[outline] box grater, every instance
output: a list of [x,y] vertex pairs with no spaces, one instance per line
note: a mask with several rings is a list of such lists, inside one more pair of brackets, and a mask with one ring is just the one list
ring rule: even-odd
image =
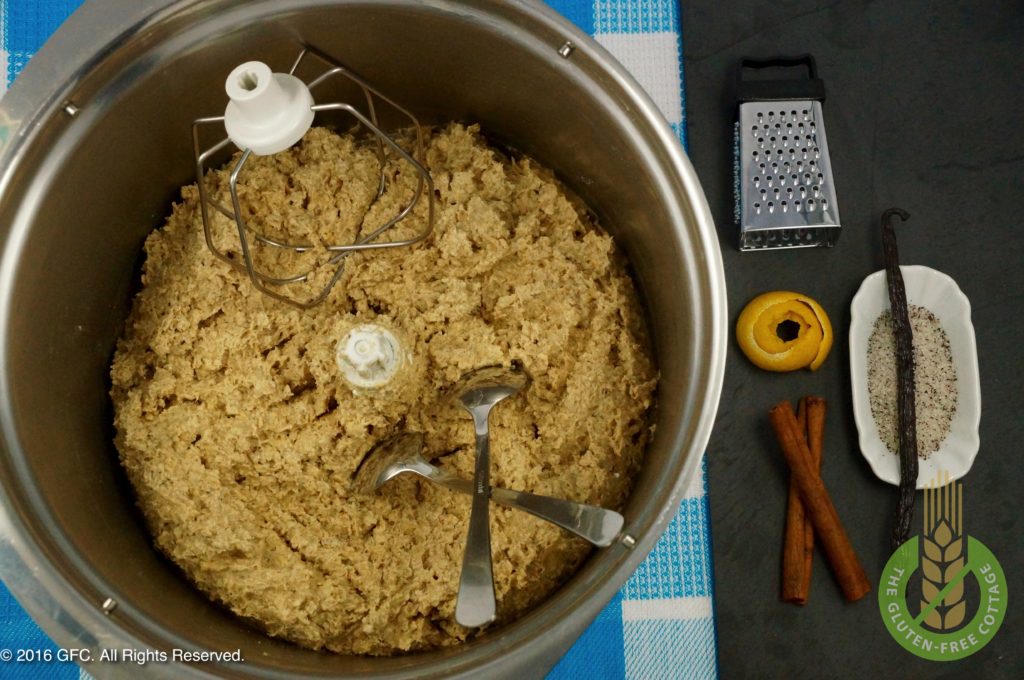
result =
[[[745,58],[740,61],[737,78],[739,106],[735,131],[737,218],[740,228],[739,247],[741,251],[800,247],[833,246],[838,239],[841,227],[822,111],[826,91],[811,55],[766,59]],[[806,67],[807,77],[782,80],[749,79],[752,70]]]

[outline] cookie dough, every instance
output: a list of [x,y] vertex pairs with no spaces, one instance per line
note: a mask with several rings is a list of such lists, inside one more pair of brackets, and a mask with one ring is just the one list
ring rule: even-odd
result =
[[[528,390],[501,404],[492,414],[492,484],[621,509],[643,457],[657,376],[648,347],[643,312],[622,255],[581,203],[535,162],[491,149],[476,126],[451,125],[428,134],[424,158],[436,185],[436,222],[431,236],[415,246],[353,254],[345,260],[345,273],[325,302],[306,311],[261,294],[244,275],[213,256],[204,241],[197,186],[186,186],[165,225],[147,237],[141,283],[111,368],[117,449],[158,548],[176,563],[201,591],[272,635],[341,653],[385,655],[457,644],[473,633],[454,622],[454,607],[471,499],[406,476],[367,496],[351,490],[352,474],[375,441],[401,430],[424,432],[427,458],[467,478],[473,474],[472,421],[443,394],[467,371],[484,365],[520,362],[533,377]],[[314,127],[298,146],[274,156],[250,159],[238,188],[247,221],[267,235],[317,243],[348,243],[383,223],[409,200],[417,177],[399,158],[387,160],[387,192],[377,201],[378,160],[373,146],[350,135]],[[591,549],[582,540],[527,514],[492,505],[491,525],[499,623],[514,619],[549,596],[578,568]],[[376,390],[355,390],[346,383],[336,361],[337,344],[351,328],[370,323],[390,330],[408,354],[390,383]],[[315,255],[273,252],[264,246],[257,255],[260,266],[282,274],[301,272]],[[235,223],[213,211],[214,242],[239,258]],[[426,200],[384,238],[405,238],[425,228]],[[227,169],[206,176],[212,193],[226,199]],[[323,279],[322,266],[308,291]]]

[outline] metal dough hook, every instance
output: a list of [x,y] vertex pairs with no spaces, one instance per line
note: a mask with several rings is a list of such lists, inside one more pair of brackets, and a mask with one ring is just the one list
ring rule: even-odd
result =
[[[193,147],[206,245],[213,254],[236,269],[246,272],[255,287],[271,297],[304,309],[314,307],[325,299],[344,272],[344,258],[356,251],[409,246],[425,239],[433,229],[435,212],[433,184],[429,172],[421,162],[424,149],[423,133],[418,121],[410,112],[379,92],[358,76],[315,48],[305,45],[287,74],[273,72],[262,62],[246,62],[234,69],[225,84],[230,100],[224,115],[199,118],[192,122]],[[286,149],[300,140],[312,124],[316,114],[324,111],[345,111],[374,134],[380,167],[378,187],[374,203],[382,197],[387,187],[385,172],[386,147],[412,166],[417,175],[417,185],[412,197],[399,211],[382,225],[350,244],[330,245],[325,249],[332,256],[322,265],[316,265],[301,274],[279,278],[257,269],[253,257],[253,246],[273,248],[306,254],[317,249],[313,244],[284,242],[261,233],[244,219],[237,189],[239,177],[251,155],[269,155]],[[207,161],[233,142],[243,152],[232,168],[229,181],[231,207],[209,195],[204,177]],[[315,104],[310,90],[336,76],[345,78],[359,86],[366,99],[366,115],[350,104],[342,102]],[[411,154],[380,128],[375,105],[376,99],[386,103],[409,120],[415,131],[415,148]],[[215,245],[211,232],[210,206],[235,222],[243,262],[232,259]],[[423,231],[410,239],[378,242],[377,238],[412,213],[425,192],[427,203],[427,225]],[[308,281],[319,266],[335,266],[335,272],[318,294],[306,301],[274,289]],[[222,124],[229,135],[203,151],[198,131],[203,125]],[[327,69],[306,84],[293,74],[307,58],[318,62]]]

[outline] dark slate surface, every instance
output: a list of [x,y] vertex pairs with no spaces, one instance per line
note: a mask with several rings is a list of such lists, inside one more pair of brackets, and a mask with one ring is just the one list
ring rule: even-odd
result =
[[[683,0],[690,148],[718,226],[728,282],[730,324],[750,297],[770,289],[793,289],[816,297],[830,313],[838,338],[831,356],[819,372],[776,375],[760,371],[747,362],[731,338],[721,407],[708,453],[721,671],[724,678],[768,677],[807,678],[1024,678],[1024,526],[1020,496],[1024,483],[1024,249],[1024,6],[1019,2],[812,2],[805,0]],[[894,204],[908,210],[913,218],[899,233],[903,264],[925,264],[953,276],[972,303],[982,386],[981,452],[965,481],[965,514],[969,533],[984,542],[1001,561],[1009,580],[1010,602],[1006,621],[992,644],[964,661],[944,663],[921,661],[898,646],[884,629],[874,594],[855,604],[844,603],[819,550],[816,559],[810,603],[803,609],[778,601],[779,565],[788,474],[767,423],[766,410],[781,399],[816,393],[829,399],[824,476],[840,514],[872,580],[877,580],[886,559],[896,489],[877,480],[860,454],[852,415],[847,344],[850,302],[865,275],[882,268],[878,216]],[[844,229],[836,249],[739,254],[732,216],[731,141],[733,68],[740,56],[812,52],[829,92],[824,112]],[[922,502],[919,494],[914,527],[919,532]]]

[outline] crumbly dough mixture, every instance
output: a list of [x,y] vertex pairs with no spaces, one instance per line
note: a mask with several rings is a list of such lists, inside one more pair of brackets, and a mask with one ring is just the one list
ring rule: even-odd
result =
[[[533,378],[528,388],[492,411],[492,484],[616,508],[623,506],[650,434],[648,416],[656,381],[636,292],[614,243],[550,173],[527,158],[510,159],[487,145],[477,128],[454,124],[427,135],[425,158],[437,191],[434,233],[416,246],[354,254],[327,302],[304,312],[256,291],[246,276],[213,256],[204,242],[197,187],[186,186],[165,225],[147,238],[142,284],[111,366],[117,447],[157,546],[206,594],[270,633],[302,645],[345,653],[383,655],[455,644],[472,633],[454,622],[454,607],[471,499],[408,476],[398,477],[370,496],[351,490],[352,475],[372,444],[399,430],[425,433],[427,458],[468,478],[473,474],[472,421],[442,395],[470,368],[520,361]],[[347,244],[395,215],[416,187],[416,175],[404,160],[387,161],[388,191],[375,203],[379,165],[372,145],[316,127],[299,146],[270,158],[253,158],[241,177],[240,195],[250,225],[272,236]],[[527,514],[492,505],[491,527],[499,622],[511,620],[546,598],[575,571],[590,551],[586,542]],[[410,357],[393,382],[375,393],[353,393],[336,367],[336,345],[348,329],[363,322],[386,326],[402,341]],[[259,262],[280,274],[304,271],[313,255],[258,255]],[[239,260],[234,223],[212,212],[217,245]],[[424,229],[427,200],[384,238],[406,238]],[[217,170],[206,179],[214,194],[226,200],[227,170]]]

